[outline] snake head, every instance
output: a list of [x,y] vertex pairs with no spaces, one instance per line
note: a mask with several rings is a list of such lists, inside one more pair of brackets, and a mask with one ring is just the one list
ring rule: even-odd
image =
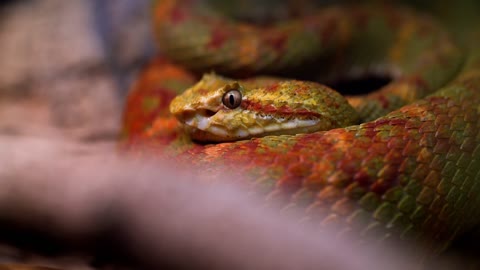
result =
[[325,86],[313,82],[289,81],[266,77],[239,81],[212,74],[206,74],[199,82],[174,99],[170,105],[170,111],[183,125],[186,131],[194,140],[208,142],[217,142],[232,141],[272,135],[292,134],[305,133],[347,126],[357,122],[356,112],[340,94]]

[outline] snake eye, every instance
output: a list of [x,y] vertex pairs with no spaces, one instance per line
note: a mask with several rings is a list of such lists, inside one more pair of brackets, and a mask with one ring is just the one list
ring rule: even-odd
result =
[[222,99],[223,104],[228,108],[233,109],[238,108],[236,107],[240,106],[242,99],[242,95],[240,91],[235,89],[233,90],[231,90],[225,93]]

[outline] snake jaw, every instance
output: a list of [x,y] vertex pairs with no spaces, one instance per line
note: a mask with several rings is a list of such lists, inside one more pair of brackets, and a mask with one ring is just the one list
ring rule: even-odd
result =
[[252,111],[238,110],[234,112],[221,109],[215,113],[210,112],[206,113],[204,109],[193,112],[185,113],[183,117],[179,117],[182,121],[183,127],[193,140],[208,142],[226,142],[247,139],[272,135],[291,134],[306,133],[321,130],[326,119],[302,119],[291,117],[280,117],[271,115],[259,114]]
[[234,128],[230,125],[222,125],[226,122],[235,123],[232,119],[228,120],[230,117],[222,112],[222,110],[218,110],[215,112],[208,110],[201,109],[194,112],[184,114],[181,116],[177,115],[177,119],[181,122],[185,131],[196,141],[210,141],[217,142],[237,140],[246,138],[250,135],[247,130],[234,124]]

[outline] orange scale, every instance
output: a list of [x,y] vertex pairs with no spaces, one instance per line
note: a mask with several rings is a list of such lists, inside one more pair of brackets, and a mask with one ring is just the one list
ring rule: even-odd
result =
[[385,156],[384,154],[383,160],[385,163],[396,164],[400,164],[401,162],[404,158],[401,152],[397,149],[391,149]]
[[389,178],[388,180],[380,178],[381,179],[377,179],[374,183],[370,185],[369,189],[376,194],[380,195],[380,196],[384,194],[391,188],[396,185],[397,185],[397,182],[395,178]]
[[405,156],[416,157],[421,147],[419,146],[417,141],[413,140],[409,140],[406,144],[402,152],[402,155]]
[[439,155],[435,155],[435,156],[431,162],[430,163],[430,167],[435,170],[440,171],[444,168],[446,161],[444,158]]
[[421,121],[414,120],[410,120],[406,122],[404,126],[405,129],[416,129],[420,128],[420,127],[422,123]]
[[396,179],[398,172],[399,167],[397,163],[397,165],[391,164],[387,164],[381,168],[377,174],[377,177],[384,180],[383,181],[389,182],[388,181]]
[[302,187],[302,177],[291,175],[287,173],[287,174],[282,177],[277,181],[276,186],[276,191],[284,195],[282,196],[288,197],[295,193],[298,190]]
[[476,123],[477,119],[478,119],[478,115],[475,111],[471,110],[468,110],[465,112],[464,119],[466,122],[471,122]]
[[419,152],[416,161],[419,163],[425,164],[429,164],[432,159],[434,158],[434,154],[432,150],[427,148],[422,148]]
[[430,147],[430,148],[434,146],[436,140],[432,133],[428,133],[426,134],[422,134],[422,136],[418,142],[419,146],[424,147]]
[[315,170],[314,168],[313,172],[304,178],[303,182],[303,186],[306,188],[313,190],[318,190],[328,184],[325,178],[325,174],[321,171]]
[[385,143],[379,142],[372,142],[372,143],[368,149],[368,153],[373,153],[381,155],[384,155],[388,153],[389,151],[388,147]]
[[398,150],[403,149],[405,143],[404,139],[400,136],[390,134],[390,138],[387,142],[387,146],[389,149],[393,149]]
[[359,148],[368,149],[371,143],[371,138],[365,137],[358,137],[360,138],[355,138],[357,139],[353,141],[352,146],[354,148]]
[[444,154],[448,153],[448,152],[451,147],[451,146],[448,139],[439,138],[436,143],[433,149],[433,153],[438,154]]
[[312,164],[305,162],[298,162],[291,165],[287,168],[287,172],[295,176],[301,177],[303,178],[307,176],[311,173]]
[[463,150],[471,151],[477,147],[475,138],[469,137],[466,137],[461,145],[460,149]]

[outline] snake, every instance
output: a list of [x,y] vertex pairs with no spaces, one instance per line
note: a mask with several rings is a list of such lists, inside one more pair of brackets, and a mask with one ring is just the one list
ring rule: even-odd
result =
[[[301,209],[303,220],[321,226],[334,225],[340,234],[355,231],[364,236],[372,236],[380,241],[391,239],[407,239],[422,246],[432,254],[438,254],[445,250],[455,238],[475,228],[480,222],[480,60],[480,48],[473,46],[480,35],[473,30],[468,44],[460,44],[436,19],[406,7],[383,5],[337,5],[311,9],[299,16],[267,23],[239,19],[229,13],[223,13],[201,0],[162,0],[153,3],[153,24],[161,54],[147,66],[133,86],[125,107],[123,126],[123,143],[130,153],[164,155],[214,175],[218,168],[224,169],[250,189],[264,195],[265,203],[280,202],[284,209]],[[327,82],[334,82],[343,76],[356,78],[372,73],[391,76],[391,81],[377,90],[366,94],[343,96],[324,84],[304,80],[283,78],[307,73]]]

